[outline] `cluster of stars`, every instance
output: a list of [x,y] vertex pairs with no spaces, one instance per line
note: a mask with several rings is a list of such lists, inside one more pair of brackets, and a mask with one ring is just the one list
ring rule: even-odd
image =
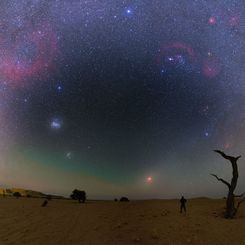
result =
[[61,129],[63,125],[63,121],[59,118],[55,118],[51,120],[50,124],[50,128],[56,130],[57,130]]

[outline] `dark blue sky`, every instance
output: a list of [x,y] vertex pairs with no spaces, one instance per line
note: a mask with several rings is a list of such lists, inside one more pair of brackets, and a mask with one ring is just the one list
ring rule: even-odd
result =
[[[245,35],[245,5],[243,1],[162,1],[158,0],[124,1],[100,0],[77,1],[60,0],[54,1],[8,1],[2,0],[0,5],[0,117],[1,185],[23,187],[61,194],[68,194],[74,188],[85,189],[91,197],[104,197],[109,198],[120,195],[127,195],[138,198],[159,197],[175,197],[183,194],[191,196],[223,196],[226,190],[208,174],[216,173],[225,178],[230,178],[230,165],[211,151],[217,148],[235,155],[244,153],[245,120],[244,91],[245,72],[244,65]],[[239,188],[245,188],[244,163],[241,158],[239,166],[241,170]]]

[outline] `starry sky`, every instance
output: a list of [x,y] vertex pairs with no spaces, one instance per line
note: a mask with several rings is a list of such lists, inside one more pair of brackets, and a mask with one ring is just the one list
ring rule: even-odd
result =
[[[74,188],[86,190],[89,198],[113,198],[123,195],[132,198],[169,198],[178,197],[183,194],[187,197],[203,196],[222,197],[226,192],[226,187],[216,181],[209,173],[214,173],[228,180],[231,176],[230,164],[211,150],[220,149],[231,155],[245,155],[245,4],[243,0],[165,0],[71,0],[1,0],[0,5],[0,183],[2,187],[19,187],[68,196]],[[239,161],[240,177],[237,190],[245,191],[245,163],[242,157]]]

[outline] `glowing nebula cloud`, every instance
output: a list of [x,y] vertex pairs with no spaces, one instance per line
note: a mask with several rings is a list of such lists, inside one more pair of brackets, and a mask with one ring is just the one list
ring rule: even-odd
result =
[[161,70],[162,74],[177,74],[178,71],[184,71],[185,73],[189,73],[193,72],[194,65],[196,62],[196,55],[192,47],[189,45],[183,42],[173,42],[173,43],[166,45],[162,46],[159,51],[159,53],[157,59],[157,63],[161,66]]
[[56,130],[57,130],[61,129],[63,125],[63,121],[59,118],[55,118],[51,120],[50,124],[50,128]]
[[239,26],[240,20],[240,16],[233,16],[232,17],[231,16],[229,20],[229,24],[232,28],[233,27]]
[[173,54],[182,53],[188,54],[191,59],[194,59],[195,55],[195,53],[192,47],[189,45],[185,43],[181,42],[174,42],[168,45],[163,45],[160,49],[159,55],[158,57],[158,61],[161,61],[162,57]]
[[221,66],[217,58],[216,58],[212,56],[204,60],[202,70],[204,76],[211,79],[216,77],[220,74],[221,70]]
[[66,154],[66,158],[70,160],[71,160],[73,156],[71,152],[67,152]]
[[5,38],[0,38],[1,45],[0,50],[0,77],[6,81],[7,83],[16,85],[25,80],[41,74],[50,69],[57,50],[57,41],[56,36],[49,24],[43,23],[34,28],[30,27],[28,31],[24,30],[18,30]]
[[195,71],[194,66],[198,67],[198,73],[202,74],[205,78],[212,79],[218,76],[222,69],[221,63],[217,57],[212,54],[214,53],[207,51],[208,56],[203,58],[201,54],[198,50],[194,50],[191,46],[185,43],[181,42],[174,42],[174,43],[162,47],[159,52],[157,59],[158,64],[161,66],[161,72],[164,74],[178,74],[178,70],[186,73],[190,73]]
[[216,17],[212,16],[211,16],[208,21],[208,22],[210,25],[214,25],[218,22],[217,21]]

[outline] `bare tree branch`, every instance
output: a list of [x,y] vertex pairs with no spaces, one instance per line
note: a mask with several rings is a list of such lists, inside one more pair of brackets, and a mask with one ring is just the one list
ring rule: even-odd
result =
[[241,156],[240,154],[237,158],[236,156],[236,160],[239,160],[237,159],[241,158]]
[[238,211],[239,206],[244,202],[245,202],[245,198],[243,199],[238,202],[236,210]]
[[218,176],[214,174],[210,174],[213,176],[219,181],[220,181],[226,185],[227,185],[230,190],[231,186],[228,182],[223,179],[218,177]]
[[234,204],[235,202],[235,197],[241,197],[245,194],[239,195],[235,195],[234,192],[236,188],[237,184],[238,176],[238,171],[237,162],[240,157],[241,159],[241,156],[237,156],[237,157],[226,155],[223,151],[217,150],[215,150],[213,151],[219,154],[224,158],[227,160],[229,160],[232,166],[232,178],[230,183],[221,178],[214,174],[210,174],[213,176],[219,181],[220,181],[227,186],[229,190],[227,196],[226,203],[226,207],[225,218],[233,218],[236,214],[239,207],[241,203],[245,201],[245,198],[243,199],[239,202],[238,203],[237,207],[236,208]]
[[234,197],[239,197],[237,198],[242,197],[245,195],[245,193],[238,195],[234,195]]
[[231,156],[227,155],[223,152],[219,150],[214,150],[214,152],[218,153],[224,158],[231,161],[231,162],[236,161],[240,158],[241,158],[241,155],[236,157]]
[[223,158],[224,156],[224,158],[229,160],[229,157],[223,152],[219,150],[214,150],[214,152],[219,153]]

